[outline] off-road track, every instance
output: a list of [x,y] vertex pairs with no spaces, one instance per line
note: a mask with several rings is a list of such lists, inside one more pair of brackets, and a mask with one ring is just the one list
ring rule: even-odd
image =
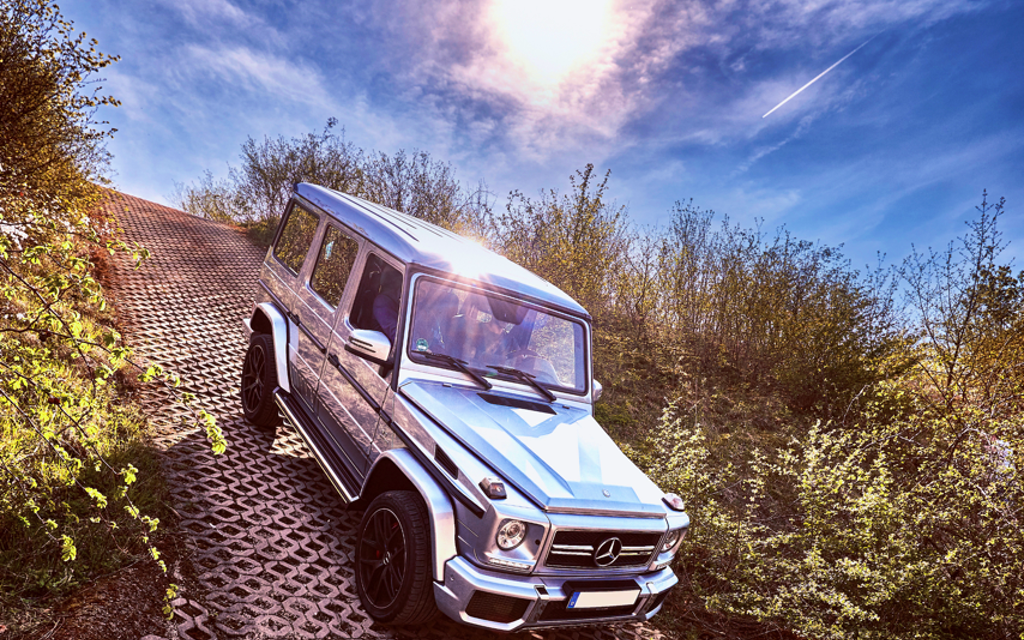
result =
[[[212,413],[229,443],[225,454],[214,456],[204,432],[186,409],[165,392],[150,390],[142,397],[160,449],[183,550],[169,568],[180,587],[168,636],[193,640],[217,638],[367,638],[490,639],[496,634],[456,624],[445,618],[418,628],[394,628],[376,624],[363,612],[356,595],[351,561],[361,512],[348,511],[292,429],[284,425],[271,432],[257,430],[242,418],[238,398],[240,371],[246,348],[241,322],[249,312],[264,251],[255,247],[240,230],[130,196],[114,193],[105,206],[124,230],[126,241],[142,243],[153,255],[137,270],[125,259],[113,266],[112,284],[119,311],[138,356],[182,377],[181,390],[195,394],[194,407]],[[565,629],[518,634],[505,637],[564,639],[661,638],[649,626],[632,624],[608,627]]]

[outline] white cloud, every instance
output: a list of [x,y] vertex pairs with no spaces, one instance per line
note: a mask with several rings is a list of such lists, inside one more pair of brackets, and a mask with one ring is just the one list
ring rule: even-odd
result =
[[244,28],[263,24],[261,20],[247,13],[233,4],[228,0],[159,0],[165,5],[180,12],[191,25],[201,28],[209,28],[211,21],[218,21]]
[[159,96],[161,92],[150,82],[137,76],[124,73],[116,65],[102,72],[105,77],[104,92],[115,96],[121,103],[118,111],[129,119],[140,123],[155,124],[154,114],[151,109],[153,97]]
[[190,45],[183,50],[189,64],[187,71],[193,73],[210,72],[236,87],[252,92],[263,93],[276,99],[305,104],[326,109],[331,107],[332,103],[319,70],[267,52],[257,51],[245,46],[223,46],[216,49],[200,45]]
[[[923,25],[975,7],[955,0],[857,0],[839,3],[828,0],[758,0],[711,3],[647,0],[594,3],[579,8],[569,0],[507,4],[504,0],[468,5],[457,0],[413,6],[402,0],[386,6],[403,17],[387,20],[378,6],[360,20],[377,23],[415,49],[392,72],[399,84],[437,93],[439,98],[422,107],[435,110],[432,120],[474,122],[467,135],[485,138],[499,132],[525,160],[540,162],[569,148],[609,155],[625,124],[643,121],[647,114],[678,118],[661,138],[717,144],[755,136],[764,127],[752,121],[819,72],[820,63],[759,81],[752,78],[752,61],[766,49],[817,49],[829,52],[862,42],[865,33],[915,20]],[[687,59],[698,50],[722,61],[723,72],[733,74],[733,94],[698,94],[702,74],[715,73],[707,60]],[[812,113],[835,106],[844,89],[832,82],[826,89],[801,95],[820,100]],[[798,109],[768,125],[784,124],[807,113]],[[532,22],[521,13],[533,7]]]
[[954,15],[973,11],[984,7],[989,1],[965,2],[958,0],[845,0],[841,3],[830,0],[753,0],[749,7],[747,28],[757,31],[761,48],[790,47],[802,43],[818,48],[850,35],[854,31],[874,31],[915,21],[918,26],[926,26],[946,19]]
[[742,219],[733,220],[743,226],[752,225],[757,218],[768,224],[765,229],[774,228],[798,206],[804,201],[805,195],[799,188],[779,189],[748,184],[736,188],[720,196],[716,208],[722,211],[736,215],[742,212]]

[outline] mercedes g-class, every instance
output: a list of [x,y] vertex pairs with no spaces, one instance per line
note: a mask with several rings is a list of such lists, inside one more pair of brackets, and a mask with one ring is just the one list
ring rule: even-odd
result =
[[669,566],[690,523],[680,497],[660,491],[621,451],[593,418],[593,404],[602,392],[592,373],[590,315],[574,299],[529,271],[467,239],[407,215],[320,186],[298,183],[263,263],[251,316],[244,321],[249,343],[241,378],[241,405],[248,422],[270,428],[283,417],[297,431],[343,500],[363,512],[353,557],[356,590],[366,613],[382,623],[409,624],[427,621],[439,611],[463,623],[504,631],[553,626],[646,620],[657,612],[677,579]]

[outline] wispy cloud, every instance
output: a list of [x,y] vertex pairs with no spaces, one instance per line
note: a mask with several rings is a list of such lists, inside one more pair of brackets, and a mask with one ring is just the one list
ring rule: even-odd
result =
[[294,62],[285,57],[255,50],[245,46],[225,46],[216,49],[200,45],[190,45],[184,51],[191,74],[210,72],[237,87],[243,87],[249,91],[263,94],[276,100],[329,108],[332,102],[320,71],[314,67]]
[[211,22],[227,23],[239,27],[250,27],[263,24],[262,20],[254,15],[247,13],[227,0],[159,0],[168,7],[181,13],[184,18],[194,27],[205,29],[211,27]]
[[[494,21],[501,16],[478,5],[451,0],[425,5],[397,0],[376,6],[360,15],[361,24],[388,31],[388,40],[405,42],[409,49],[383,54],[389,59],[389,73],[418,100],[431,96],[423,105],[435,112],[437,121],[458,119],[475,142],[508,144],[535,161],[571,146],[601,148],[610,154],[622,129],[647,119],[666,121],[672,117],[686,126],[671,124],[659,133],[659,138],[720,139],[754,135],[760,128],[751,121],[750,112],[739,113],[736,107],[789,82],[768,76],[763,61],[766,52],[804,51],[844,45],[866,33],[913,20],[921,24],[976,7],[956,0],[857,0],[842,3],[788,0],[741,0],[719,4],[656,0],[609,4],[600,42],[591,47],[589,57],[560,75],[530,73],[534,58],[518,56]],[[716,64],[728,77],[710,83]]]

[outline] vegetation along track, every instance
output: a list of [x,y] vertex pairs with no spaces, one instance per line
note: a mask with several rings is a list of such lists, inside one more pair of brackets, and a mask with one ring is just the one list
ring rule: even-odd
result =
[[[115,265],[113,283],[119,310],[139,356],[183,377],[182,390],[195,394],[194,406],[213,414],[228,440],[227,453],[214,457],[202,428],[182,419],[187,412],[163,393],[151,391],[141,400],[148,411],[158,445],[164,451],[167,480],[185,552],[171,568],[181,589],[174,602],[174,629],[179,638],[198,640],[217,638],[493,638],[493,634],[443,620],[417,628],[390,628],[375,624],[358,604],[351,564],[360,513],[347,510],[291,428],[283,425],[274,432],[262,432],[243,421],[238,402],[238,383],[246,346],[241,322],[248,312],[264,251],[254,246],[239,230],[127,195],[115,194],[105,204],[125,231],[126,240],[142,242],[153,254],[137,271],[126,260]],[[559,639],[658,638],[660,634],[646,625],[630,625],[525,633],[521,637]]]

